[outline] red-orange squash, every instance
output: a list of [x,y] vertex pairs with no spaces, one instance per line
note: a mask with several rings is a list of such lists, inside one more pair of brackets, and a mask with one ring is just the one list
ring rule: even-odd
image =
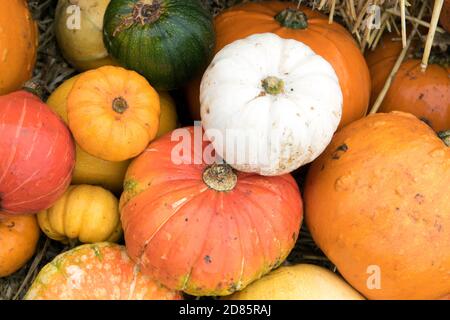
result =
[[41,270],[25,297],[26,300],[178,300],[182,298],[180,293],[162,287],[141,273],[138,268],[128,257],[124,247],[110,243],[100,243],[80,246],[59,255]]
[[[383,112],[400,111],[412,113],[428,124],[436,131],[441,131],[450,128],[450,67],[431,62],[428,66],[425,72],[421,72],[421,60],[408,57],[401,65],[380,107],[379,112]],[[398,41],[399,36],[392,34],[385,34],[375,50],[368,53],[367,57],[367,61],[372,78],[372,92],[371,103],[373,104],[383,88],[388,77],[402,49],[401,41]]]
[[25,82],[31,78],[36,59],[38,43],[38,34],[37,25],[28,9],[26,0],[10,0],[6,1],[0,1],[0,96],[19,89]]
[[[139,264],[143,272],[169,288],[181,290],[193,295],[226,295],[242,289],[283,262],[295,244],[302,219],[302,200],[295,180],[289,175],[267,177],[233,171],[227,164],[208,165],[201,157],[202,153],[213,150],[208,142],[197,141],[194,146],[194,128],[183,128],[173,137],[180,137],[180,131],[184,141],[178,142],[169,134],[152,143],[143,154],[133,161],[128,170],[121,199],[121,217],[125,235],[127,250],[133,260]],[[178,157],[181,153],[186,162],[179,164]],[[187,148],[180,152],[180,143]]]
[[48,208],[65,192],[70,183],[75,160],[75,147],[71,134],[61,119],[45,104],[37,96],[25,91],[19,91],[0,97],[0,204],[1,210],[15,214],[35,213]]
[[[225,46],[237,40],[245,38],[253,34],[272,32],[283,38],[293,39],[304,43],[330,63],[338,76],[344,99],[341,126],[345,125],[364,116],[367,111],[370,95],[370,75],[364,58],[354,40],[346,29],[337,23],[329,24],[326,16],[305,7],[297,8],[297,4],[277,1],[267,1],[269,2],[253,3],[249,2],[244,4],[235,6],[215,17],[216,41],[215,52],[220,51]],[[187,95],[192,116],[195,119],[200,119],[199,104],[199,89],[201,77],[200,75],[189,84]]]
[[39,238],[40,230],[35,216],[11,216],[4,213],[0,212],[0,278],[8,276],[19,270],[32,257],[35,252]]
[[450,168],[450,148],[441,141],[430,127],[410,114],[399,112],[386,114],[379,113],[353,123],[338,132],[327,149],[310,168],[305,185],[306,222],[317,244],[337,267],[342,276],[356,289],[369,299],[438,299],[450,293],[450,207],[449,194]]

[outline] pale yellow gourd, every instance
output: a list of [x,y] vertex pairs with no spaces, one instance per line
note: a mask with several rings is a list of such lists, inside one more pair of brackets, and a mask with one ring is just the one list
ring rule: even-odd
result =
[[68,190],[51,208],[38,213],[38,222],[41,229],[49,238],[66,243],[78,240],[83,243],[93,243],[105,241],[114,242],[118,241],[122,235],[122,231],[118,206],[118,201],[112,193],[98,186],[82,185],[70,186]]
[[281,267],[265,276],[252,284],[242,291],[226,298],[232,300],[360,300],[364,299],[360,294],[337,275],[326,269],[318,266],[305,264]]

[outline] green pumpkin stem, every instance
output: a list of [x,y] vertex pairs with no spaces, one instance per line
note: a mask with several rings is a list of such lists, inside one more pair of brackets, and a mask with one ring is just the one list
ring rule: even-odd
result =
[[448,131],[443,131],[438,133],[438,135],[449,148],[450,146],[450,130],[446,130]]
[[274,17],[276,21],[277,21],[284,27],[292,29],[306,29],[308,26],[308,20],[306,14],[304,13],[300,10],[293,8],[287,8],[279,13]]
[[210,188],[219,192],[225,192],[232,191],[235,187],[237,183],[237,175],[234,171],[229,165],[224,163],[225,164],[214,164],[206,168],[203,173],[203,180],[206,185]]
[[268,77],[262,81],[262,86],[265,91],[265,93],[272,95],[277,95],[284,92],[284,88],[285,86],[284,81],[278,78],[273,76]]
[[139,0],[134,6],[131,15],[125,16],[117,27],[113,33],[113,38],[119,33],[127,29],[136,24],[144,25],[151,24],[159,20],[163,12],[162,4],[161,0]]
[[118,97],[114,99],[112,103],[112,109],[116,112],[120,114],[123,114],[128,108],[128,104],[126,100],[122,97]]

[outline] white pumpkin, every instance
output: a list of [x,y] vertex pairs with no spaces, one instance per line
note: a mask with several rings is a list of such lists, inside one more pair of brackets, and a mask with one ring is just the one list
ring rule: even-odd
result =
[[316,159],[325,149],[339,125],[342,114],[343,97],[337,76],[332,66],[300,41],[283,39],[272,33],[254,35],[226,46],[216,55],[203,77],[200,90],[201,111],[202,123],[207,137],[212,141],[218,155],[222,157],[226,162],[239,171],[256,173],[269,176],[288,173]]

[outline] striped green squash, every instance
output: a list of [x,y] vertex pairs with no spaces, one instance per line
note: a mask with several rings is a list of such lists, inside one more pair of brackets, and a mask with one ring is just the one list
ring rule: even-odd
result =
[[206,65],[209,60],[213,50],[215,38],[212,16],[203,6],[199,0],[112,0],[107,8],[104,19],[104,42],[109,52],[120,64],[129,69],[135,70],[147,78],[154,87],[161,90],[169,90],[177,88],[182,85]]

